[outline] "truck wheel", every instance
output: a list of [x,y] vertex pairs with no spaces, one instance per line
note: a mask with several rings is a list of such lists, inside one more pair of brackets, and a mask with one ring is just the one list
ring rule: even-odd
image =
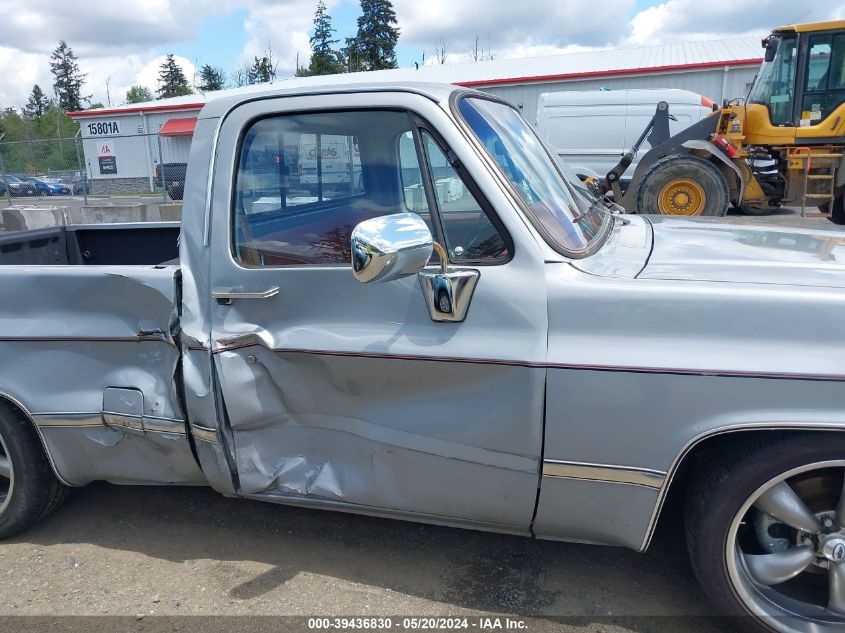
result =
[[687,541],[694,571],[708,598],[726,614],[740,618],[737,626],[744,631],[790,633],[843,631],[845,620],[845,434],[818,434],[785,437],[747,447],[721,456],[715,467],[703,462],[688,496],[685,522]]
[[845,194],[841,194],[833,200],[832,205],[829,205],[831,215],[829,219],[836,224],[841,225],[845,225]]
[[16,411],[0,407],[0,539],[13,536],[33,526],[36,522],[56,509],[64,498],[67,488],[58,481],[53,472],[38,436],[30,421]]
[[637,191],[637,213],[658,213],[667,215],[690,216],[724,216],[728,210],[729,198],[728,186],[723,175],[713,163],[694,155],[674,155],[658,160],[646,172]]

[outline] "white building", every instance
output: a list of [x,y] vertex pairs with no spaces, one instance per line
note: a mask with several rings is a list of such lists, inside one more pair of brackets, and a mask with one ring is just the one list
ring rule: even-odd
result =
[[[500,96],[519,107],[528,121],[534,124],[539,95],[543,92],[571,90],[646,88],[679,88],[696,92],[717,102],[745,96],[762,59],[761,39],[754,37],[711,41],[681,43],[630,49],[614,49],[529,58],[482,61],[316,77],[293,78],[272,82],[278,87],[291,88],[364,82],[386,82],[431,81],[468,86]],[[68,113],[81,124],[86,166],[95,190],[153,189],[157,164],[186,161],[196,116],[206,101],[221,95],[267,90],[266,84],[108,108]]]

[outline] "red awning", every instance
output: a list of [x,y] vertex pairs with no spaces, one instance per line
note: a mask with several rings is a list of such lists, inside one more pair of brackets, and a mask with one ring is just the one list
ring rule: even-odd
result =
[[159,129],[159,134],[162,136],[193,136],[197,121],[197,118],[174,118],[169,120]]

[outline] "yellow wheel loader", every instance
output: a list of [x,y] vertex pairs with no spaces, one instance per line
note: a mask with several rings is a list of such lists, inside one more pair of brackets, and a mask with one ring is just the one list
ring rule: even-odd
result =
[[[607,175],[601,188],[613,191],[615,200],[630,212],[696,216],[724,215],[731,204],[750,214],[766,214],[781,206],[799,206],[803,215],[822,215],[839,224],[845,224],[845,46],[845,20],[779,27],[763,40],[764,60],[744,103],[727,102],[711,115],[670,138],[668,106],[663,101],[637,143]],[[628,186],[623,190],[621,177],[645,139],[653,146],[639,163]]]

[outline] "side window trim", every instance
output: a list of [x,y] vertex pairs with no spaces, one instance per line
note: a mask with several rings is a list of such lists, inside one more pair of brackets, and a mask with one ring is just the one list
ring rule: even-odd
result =
[[[442,152],[451,166],[504,241],[508,251],[508,256],[499,260],[483,259],[461,259],[459,265],[488,266],[505,265],[514,258],[514,244],[510,234],[504,226],[495,210],[455,153],[433,127],[417,115],[416,117],[415,135],[419,137],[419,147],[425,157],[422,162],[424,178],[427,182],[427,195],[432,202],[430,206],[436,214],[441,236],[445,236],[445,228],[443,224],[439,203],[433,189],[433,180],[429,166],[428,153],[422,140],[422,132],[427,133]],[[445,237],[439,242],[445,247]]]
[[419,164],[424,192],[435,235],[435,240],[446,250],[448,258],[448,250],[446,246],[445,233],[439,206],[433,185],[433,180],[429,165],[428,158],[423,142],[419,117],[413,113],[409,112],[412,132],[418,164]]

